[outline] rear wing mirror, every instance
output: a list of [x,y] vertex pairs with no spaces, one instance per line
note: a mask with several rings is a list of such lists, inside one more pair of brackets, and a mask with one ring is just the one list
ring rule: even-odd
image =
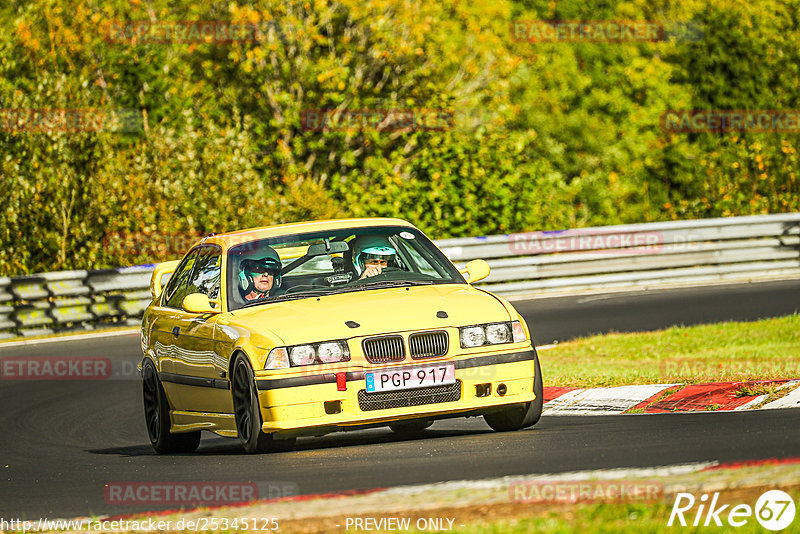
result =
[[349,248],[348,243],[341,241],[333,241],[326,243],[318,243],[309,246],[305,255],[309,257],[315,257],[332,254],[348,252]]
[[310,245],[304,255],[298,258],[288,265],[282,268],[281,274],[285,274],[295,269],[315,257],[343,253],[349,251],[349,246],[346,242],[340,241],[331,241],[333,242],[319,243]]
[[163,289],[163,277],[166,275],[170,275],[175,271],[181,260],[174,260],[172,261],[164,262],[157,265],[151,276],[150,285],[150,292],[154,299],[159,297]]

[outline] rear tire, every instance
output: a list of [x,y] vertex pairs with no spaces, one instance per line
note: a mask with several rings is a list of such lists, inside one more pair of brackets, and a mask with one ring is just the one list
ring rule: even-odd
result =
[[534,401],[522,404],[513,405],[501,411],[484,414],[484,418],[487,424],[495,431],[499,432],[514,431],[533,426],[540,420],[543,408],[543,384],[538,356],[534,347],[534,365],[535,373],[533,390],[536,396]]
[[231,387],[236,427],[239,440],[246,453],[264,453],[290,449],[294,446],[296,439],[275,440],[272,435],[262,432],[262,420],[253,372],[247,358],[240,354],[235,361],[231,378]]
[[201,437],[201,431],[196,431],[174,434],[170,432],[170,409],[167,398],[152,361],[147,358],[142,367],[144,415],[150,441],[153,448],[158,454],[162,454],[186,452],[193,452],[198,448]]

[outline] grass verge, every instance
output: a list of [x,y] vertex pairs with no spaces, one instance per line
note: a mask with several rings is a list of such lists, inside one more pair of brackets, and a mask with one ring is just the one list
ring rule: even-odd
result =
[[681,326],[653,332],[624,334],[616,333],[583,338],[563,343],[542,353],[540,357],[546,386],[570,386],[589,387],[678,382],[691,383],[800,378],[800,314],[751,322],[730,322],[688,327]]
[[[727,512],[738,504],[747,504],[753,508],[760,493],[775,488],[763,487],[753,491],[741,492],[721,491],[719,505],[731,505],[720,516],[721,528],[710,521],[708,526],[703,526],[708,513],[703,513],[698,526],[692,526],[698,507],[685,514],[687,526],[681,526],[676,520],[671,527],[667,526],[673,504],[672,500],[653,503],[629,502],[611,503],[588,503],[530,514],[522,513],[516,517],[494,520],[477,520],[456,528],[452,531],[463,534],[502,534],[587,532],[598,533],[618,533],[705,532],[712,532],[762,533],[766,531],[754,517],[749,517],[744,525],[735,529],[727,524]],[[799,532],[800,522],[796,519],[784,532]],[[788,490],[796,503],[800,497],[800,489]]]

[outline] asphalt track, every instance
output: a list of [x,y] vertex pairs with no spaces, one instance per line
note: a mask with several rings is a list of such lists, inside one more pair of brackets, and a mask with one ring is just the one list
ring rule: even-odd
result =
[[[420,438],[404,439],[383,428],[299,440],[295,451],[257,456],[243,455],[234,440],[205,436],[197,454],[156,456],[150,448],[142,417],[140,384],[133,375],[129,379],[101,381],[38,381],[0,380],[0,423],[3,435],[0,453],[0,519],[29,519],[129,513],[162,507],[151,505],[124,506],[107,504],[103,487],[111,482],[240,481],[289,483],[304,494],[444,481],[604,468],[641,467],[703,461],[735,461],[799,456],[800,452],[800,410],[603,417],[544,417],[536,428],[514,433],[492,433],[480,418],[439,421]],[[532,326],[538,344],[597,332],[646,330],[678,324],[755,319],[789,314],[800,310],[800,281],[518,301],[514,303]],[[99,356],[111,358],[115,365],[128,368],[139,359],[138,335],[0,348],[0,357]]]

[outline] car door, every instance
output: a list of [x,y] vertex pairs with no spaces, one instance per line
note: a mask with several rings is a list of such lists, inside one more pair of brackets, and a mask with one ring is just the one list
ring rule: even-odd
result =
[[153,314],[154,319],[151,333],[154,350],[158,361],[159,375],[171,406],[177,407],[178,397],[179,392],[176,383],[172,379],[175,367],[175,344],[176,338],[174,334],[180,315],[175,307],[168,304],[179,299],[176,295],[184,293],[189,282],[199,250],[195,249],[187,253],[168,281]]
[[186,311],[182,306],[183,298],[194,293],[202,293],[206,295],[219,306],[221,275],[221,249],[216,245],[204,245],[199,247],[192,271],[187,283],[176,291],[167,301],[167,305],[174,310],[173,335],[172,373],[171,380],[175,383],[176,409],[190,411],[215,412],[219,410],[221,398],[229,399],[227,372],[227,359],[216,352],[214,338],[218,314],[208,313],[199,314]]

